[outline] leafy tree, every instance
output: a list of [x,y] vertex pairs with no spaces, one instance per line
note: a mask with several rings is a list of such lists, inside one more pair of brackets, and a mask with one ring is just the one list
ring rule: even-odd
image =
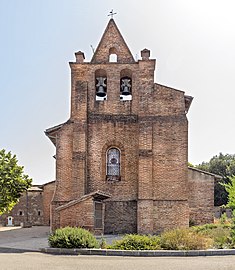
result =
[[200,164],[195,166],[196,168],[216,174],[221,176],[223,180],[219,181],[215,181],[215,205],[217,206],[225,204],[226,205],[228,201],[228,192],[226,191],[225,186],[220,184],[226,184],[231,183],[230,177],[232,177],[235,173],[235,155],[229,154],[225,154],[224,156],[221,152],[220,154],[213,157],[211,159],[209,162],[203,162]]
[[18,201],[23,191],[27,190],[31,186],[32,180],[27,175],[23,174],[23,167],[17,164],[18,161],[15,155],[12,155],[10,151],[8,153],[4,150],[0,150],[0,215],[10,211]]
[[235,176],[231,177],[229,177],[230,181],[230,182],[226,184],[222,184],[225,188],[228,194],[228,201],[227,206],[232,209],[232,224],[231,239],[233,243],[234,247],[235,245]]
[[226,184],[227,183],[222,184],[223,187],[224,185],[226,192],[227,190],[228,196],[228,201],[227,206],[233,210],[235,210],[235,176],[231,177],[229,177],[230,181],[230,182]]

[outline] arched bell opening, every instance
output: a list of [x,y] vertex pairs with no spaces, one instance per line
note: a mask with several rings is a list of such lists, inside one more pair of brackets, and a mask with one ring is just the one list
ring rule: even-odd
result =
[[103,101],[107,99],[107,75],[105,70],[100,69],[95,71],[95,78],[96,96],[96,101]]
[[120,100],[132,100],[132,74],[131,70],[127,69],[125,69],[121,71],[120,76]]

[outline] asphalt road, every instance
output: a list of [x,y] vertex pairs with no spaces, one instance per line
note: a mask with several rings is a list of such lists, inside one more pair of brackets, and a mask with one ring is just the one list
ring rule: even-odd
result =
[[0,269],[3,270],[154,270],[227,270],[235,270],[235,256],[211,257],[166,257],[150,258],[128,257],[113,257],[91,256],[59,256],[37,253],[0,253]]

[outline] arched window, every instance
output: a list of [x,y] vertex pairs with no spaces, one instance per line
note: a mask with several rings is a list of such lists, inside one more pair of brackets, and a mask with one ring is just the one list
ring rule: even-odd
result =
[[107,180],[120,180],[120,151],[116,148],[110,148],[107,152],[107,158],[106,156],[107,165],[106,169],[107,168],[106,172],[107,176]]

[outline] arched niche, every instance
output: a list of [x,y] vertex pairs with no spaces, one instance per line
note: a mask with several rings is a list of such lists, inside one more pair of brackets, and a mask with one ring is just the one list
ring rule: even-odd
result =
[[113,47],[109,49],[109,62],[115,62],[113,63],[118,62],[118,58],[117,51],[115,47]]

